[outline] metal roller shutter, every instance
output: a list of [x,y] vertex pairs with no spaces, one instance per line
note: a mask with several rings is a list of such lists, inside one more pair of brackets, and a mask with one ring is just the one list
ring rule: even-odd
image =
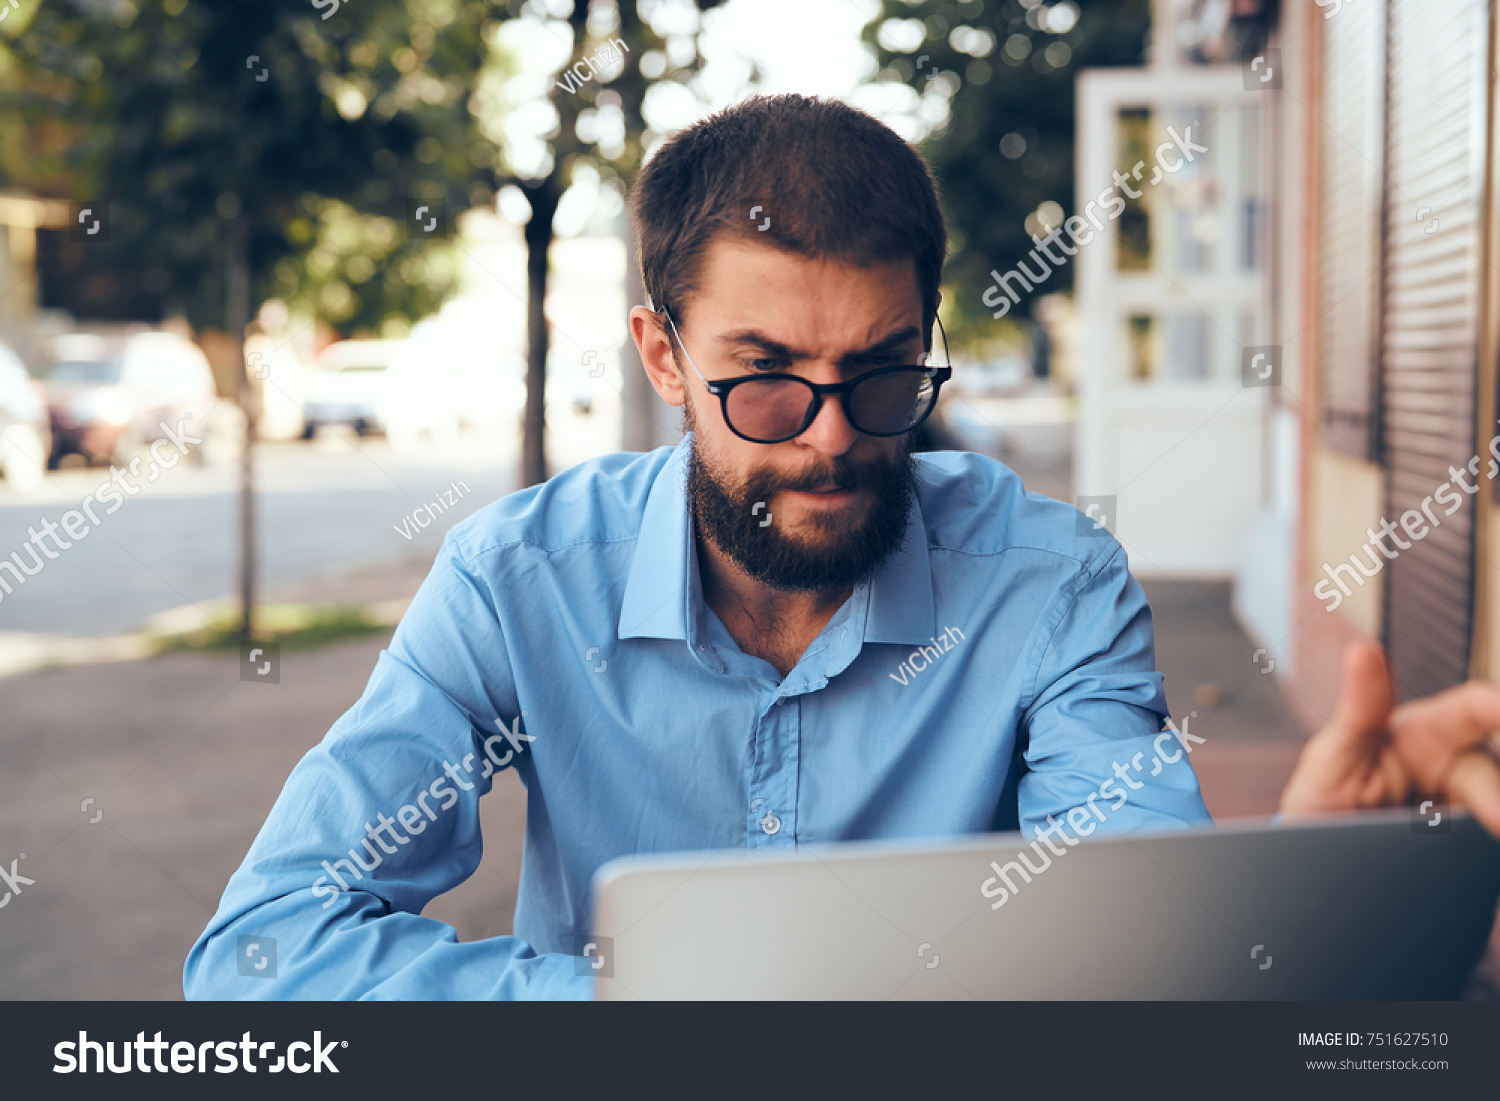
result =
[[1322,435],[1325,446],[1360,459],[1376,459],[1376,393],[1380,272],[1386,20],[1385,0],[1370,0],[1349,7],[1324,25],[1321,143],[1322,147],[1320,357],[1322,368]]
[[[1489,16],[1484,0],[1388,0],[1383,330],[1381,336],[1382,456],[1388,473],[1386,517],[1393,523],[1450,480],[1449,465],[1464,468],[1475,453],[1477,354],[1481,310],[1482,202],[1485,171]],[[1434,504],[1440,525],[1412,544],[1386,565],[1384,633],[1403,696],[1426,695],[1467,678],[1473,614],[1475,500],[1463,493],[1464,505],[1451,516]]]

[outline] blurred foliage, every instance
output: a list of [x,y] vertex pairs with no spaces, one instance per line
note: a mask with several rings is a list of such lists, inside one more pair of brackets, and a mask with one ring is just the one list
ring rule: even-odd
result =
[[[880,15],[866,29],[882,70],[876,79],[904,82],[924,96],[924,117],[945,117],[921,145],[939,179],[951,237],[943,316],[956,345],[974,346],[1009,337],[980,301],[992,270],[1007,271],[1034,247],[1026,222],[1044,202],[1056,203],[1065,216],[1074,212],[1075,80],[1080,69],[1144,64],[1151,3],[1147,0],[882,0]],[[1038,294],[1068,290],[1072,286],[1073,264],[1058,268]]]
[[413,248],[407,240],[404,222],[394,217],[363,213],[338,200],[305,195],[298,200],[294,217],[285,226],[287,238],[299,247],[309,246],[301,258],[284,257],[274,266],[272,285],[278,296],[343,332],[375,332],[383,336],[404,336],[411,321],[436,311],[446,297],[458,287],[458,262],[453,249],[431,243]]
[[168,304],[198,326],[224,327],[229,222],[243,210],[250,220],[249,256],[254,302],[274,296],[307,305],[346,335],[392,316],[413,320],[432,310],[452,286],[452,262],[441,239],[406,240],[407,199],[443,200],[450,216],[493,197],[488,187],[499,151],[480,131],[469,107],[469,85],[477,71],[504,63],[487,44],[509,13],[505,6],[473,0],[348,0],[341,4],[259,0],[24,0],[0,26],[0,184],[58,197],[109,200],[111,240],[90,245],[92,263],[131,279],[160,271]]

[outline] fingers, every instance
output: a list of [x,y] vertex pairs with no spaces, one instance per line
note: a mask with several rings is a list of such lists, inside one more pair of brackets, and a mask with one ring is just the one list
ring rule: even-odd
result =
[[1345,649],[1339,702],[1329,723],[1309,740],[1282,796],[1281,811],[1286,816],[1380,806],[1404,800],[1411,782],[1401,760],[1391,752],[1387,722],[1394,702],[1394,687],[1382,648],[1375,640],[1360,640]]
[[1354,741],[1369,744],[1384,739],[1388,720],[1395,702],[1394,687],[1382,647],[1374,639],[1363,639],[1348,645],[1343,656],[1343,674],[1339,700],[1330,725]]
[[1500,837],[1500,764],[1483,748],[1471,751],[1460,758],[1454,769],[1448,792],[1453,803],[1467,807],[1491,834]]
[[1392,715],[1389,724],[1396,750],[1422,791],[1441,794],[1470,809],[1486,828],[1500,837],[1500,764],[1485,746],[1500,724],[1500,685],[1473,681],[1430,697],[1399,706]]

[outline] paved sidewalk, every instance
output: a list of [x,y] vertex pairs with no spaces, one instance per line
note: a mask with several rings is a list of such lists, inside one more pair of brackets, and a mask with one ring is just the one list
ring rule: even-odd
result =
[[1141,583],[1152,606],[1156,635],[1157,668],[1163,672],[1167,697],[1173,718],[1180,724],[1191,715],[1191,733],[1207,741],[1194,747],[1191,761],[1198,774],[1206,804],[1215,818],[1273,815],[1305,740],[1274,674],[1255,662],[1256,647],[1231,616],[1229,583],[1151,579]]

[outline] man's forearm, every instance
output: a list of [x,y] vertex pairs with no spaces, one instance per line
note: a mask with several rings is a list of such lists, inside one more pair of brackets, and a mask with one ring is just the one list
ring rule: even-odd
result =
[[[242,998],[316,1000],[585,1000],[593,997],[592,979],[577,975],[575,957],[554,954],[537,956],[526,942],[512,935],[459,944],[452,927],[417,914],[393,912],[380,897],[356,890],[340,896],[337,905],[327,911],[305,890],[271,900],[251,911],[219,923],[194,946],[184,971],[184,991],[190,1000]],[[268,960],[274,951],[275,966],[256,972],[255,964]],[[257,948],[254,960],[240,958],[247,946]]]

